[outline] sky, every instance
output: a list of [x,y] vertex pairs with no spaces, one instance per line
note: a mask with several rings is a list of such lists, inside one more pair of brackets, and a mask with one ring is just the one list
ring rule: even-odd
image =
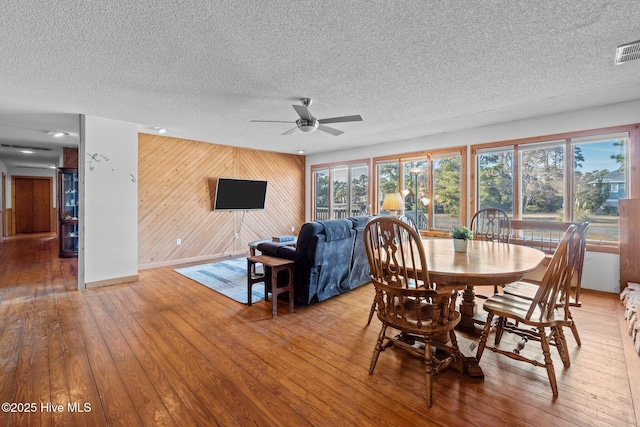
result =
[[613,154],[618,154],[620,151],[620,147],[614,147],[613,144],[616,140],[600,142],[577,144],[581,148],[583,156],[585,160],[581,162],[583,167],[579,170],[584,173],[591,171],[607,169],[610,171],[616,170],[621,166],[609,157]]

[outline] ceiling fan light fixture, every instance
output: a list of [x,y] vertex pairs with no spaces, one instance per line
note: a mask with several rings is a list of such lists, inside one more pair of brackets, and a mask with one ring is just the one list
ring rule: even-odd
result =
[[[295,122],[297,126],[282,133],[282,135],[289,135],[295,132],[296,128],[306,133],[310,133],[319,130],[323,132],[328,133],[334,136],[339,136],[345,132],[326,125],[329,124],[362,121],[362,117],[359,115],[344,116],[320,119],[316,119],[309,110],[309,106],[313,103],[311,98],[301,98],[302,105],[291,105],[299,117]],[[289,121],[273,120],[252,120],[250,121],[255,122],[294,123]]]
[[314,118],[310,119],[312,120],[301,119],[297,119],[296,123],[299,129],[304,132],[312,132],[314,131],[318,128],[319,124],[318,120]]

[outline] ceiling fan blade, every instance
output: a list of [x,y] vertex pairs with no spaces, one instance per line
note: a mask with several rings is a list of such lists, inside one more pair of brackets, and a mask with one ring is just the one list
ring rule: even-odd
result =
[[277,123],[295,123],[295,121],[282,121],[264,120],[251,120],[251,122],[260,122]]
[[351,122],[358,121],[362,121],[362,117],[359,115],[354,115],[350,116],[346,116],[330,118],[320,119],[318,120],[320,124],[335,123]]
[[297,128],[297,126],[287,131],[280,135],[288,135],[293,133]]
[[304,120],[310,120],[313,118],[310,113],[308,107],[303,105],[292,105],[292,106],[300,117]]
[[344,133],[344,132],[334,128],[320,124],[317,129],[331,134],[335,136],[338,136]]

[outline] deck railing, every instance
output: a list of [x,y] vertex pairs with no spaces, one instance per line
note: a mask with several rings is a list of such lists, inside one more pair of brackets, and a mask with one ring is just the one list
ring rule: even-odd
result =
[[358,207],[354,207],[351,209],[345,206],[339,206],[332,208],[333,216],[331,217],[329,208],[323,207],[317,207],[315,211],[316,215],[315,221],[319,221],[333,219],[348,218],[346,217],[365,215],[365,213]]

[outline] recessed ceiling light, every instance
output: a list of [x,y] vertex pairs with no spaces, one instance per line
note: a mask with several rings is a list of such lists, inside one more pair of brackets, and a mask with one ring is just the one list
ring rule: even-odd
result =
[[154,131],[155,129],[159,134],[163,134],[167,132],[167,129],[165,128],[158,127],[154,127]]
[[297,150],[297,153],[300,154],[304,154],[305,152],[305,150]]
[[61,137],[69,135],[69,133],[61,131],[48,131],[47,134],[52,136],[56,138],[61,138]]
[[28,154],[33,154],[34,152],[35,151],[27,150],[20,150],[21,153]]

